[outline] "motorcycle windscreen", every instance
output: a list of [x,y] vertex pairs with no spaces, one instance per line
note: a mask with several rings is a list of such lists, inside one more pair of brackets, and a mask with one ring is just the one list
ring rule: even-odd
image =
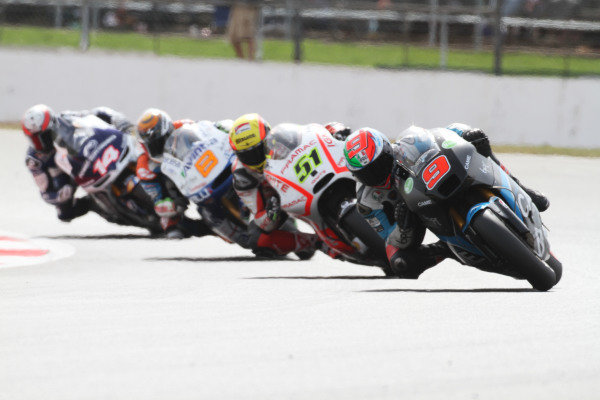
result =
[[194,144],[203,139],[194,130],[184,126],[169,136],[164,146],[164,153],[169,155],[176,159],[183,162]]
[[286,158],[292,150],[294,150],[301,142],[301,126],[299,125],[289,123],[285,123],[276,126],[267,136],[265,141],[266,143],[266,147],[265,152],[268,158],[275,160],[282,160]]
[[417,175],[423,166],[432,159],[435,155],[439,153],[440,149],[433,134],[421,128],[412,130],[415,132],[408,135],[396,142],[395,156],[405,167],[412,171],[414,175]]

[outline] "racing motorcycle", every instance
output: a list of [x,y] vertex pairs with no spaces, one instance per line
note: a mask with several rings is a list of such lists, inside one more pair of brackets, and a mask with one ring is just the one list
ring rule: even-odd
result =
[[117,130],[93,115],[82,118],[76,118],[72,124],[58,130],[54,145],[57,149],[56,161],[60,168],[70,175],[79,187],[85,190],[93,201],[93,210],[108,221],[122,225],[136,226],[148,229],[151,234],[162,234],[159,217],[155,214],[153,202],[141,186],[136,175],[135,165],[139,154],[134,137]]
[[[169,137],[164,146],[165,150],[161,170],[175,185],[180,193],[190,201],[200,207],[209,205],[213,203],[220,203],[217,209],[225,213],[222,216],[241,228],[245,229],[248,223],[249,215],[244,208],[232,185],[233,177],[231,168],[235,155],[229,144],[228,135],[220,130],[210,121],[200,121],[196,123],[185,125]],[[229,241],[226,236],[216,231],[224,240]]]
[[343,142],[336,140],[323,126],[312,124],[303,126],[292,124],[280,124],[269,133],[266,139],[267,162],[264,171],[266,179],[277,192],[280,199],[281,209],[292,216],[308,223],[327,247],[331,256],[360,264],[381,267],[387,276],[393,276],[386,257],[384,241],[358,212],[356,208],[356,182],[346,167],[343,151]]
[[396,142],[395,151],[396,164],[395,183],[410,210],[419,216],[427,228],[447,244],[456,257],[463,263],[485,271],[504,274],[519,279],[526,279],[535,289],[545,291],[557,284],[562,275],[562,265],[550,251],[547,229],[543,224],[538,210],[526,193],[503,169],[489,158],[479,154],[473,145],[447,129],[441,128],[429,130],[412,127],[401,134],[401,139]]

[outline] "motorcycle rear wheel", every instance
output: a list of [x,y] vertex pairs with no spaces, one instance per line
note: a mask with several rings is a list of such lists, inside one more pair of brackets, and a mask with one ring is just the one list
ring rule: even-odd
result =
[[518,270],[536,290],[546,291],[552,288],[558,281],[561,277],[547,264],[538,258],[528,246],[506,226],[502,220],[490,210],[486,209],[473,218],[472,227],[492,252],[502,259],[508,262]]

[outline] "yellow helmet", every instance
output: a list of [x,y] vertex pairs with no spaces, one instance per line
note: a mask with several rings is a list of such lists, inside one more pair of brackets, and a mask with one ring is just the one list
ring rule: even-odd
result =
[[245,165],[257,171],[262,171],[266,162],[264,143],[264,139],[270,130],[270,126],[266,120],[256,113],[244,115],[235,120],[229,134],[230,144],[240,161]]

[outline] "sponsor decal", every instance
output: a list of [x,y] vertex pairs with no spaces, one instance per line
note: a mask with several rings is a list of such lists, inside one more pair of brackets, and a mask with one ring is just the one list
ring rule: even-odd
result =
[[421,216],[427,223],[427,225],[432,226],[436,226],[441,227],[442,225],[439,220],[438,218],[432,217]]
[[251,126],[249,122],[242,124],[237,127],[236,126],[235,133],[237,135],[238,135],[251,129]]
[[381,224],[379,220],[375,217],[370,217],[372,218],[368,218],[367,221],[371,227],[376,228],[381,226]]
[[442,143],[442,147],[445,149],[449,149],[455,146],[456,146],[457,142],[456,142],[452,140],[446,140]]
[[430,205],[434,202],[431,199],[429,200],[418,202],[417,206],[422,207]]
[[251,138],[256,137],[256,135],[257,134],[253,133],[252,134],[238,138],[235,139],[235,143],[238,144]]
[[289,168],[294,161],[295,158],[299,156],[304,152],[317,144],[316,140],[311,140],[309,143],[299,147],[295,149],[293,153],[291,154],[290,158],[288,158],[283,168],[281,169],[280,174],[282,174],[283,175],[285,171]]
[[469,155],[467,155],[464,167],[468,170],[469,166],[470,166],[471,156]]
[[93,140],[89,140],[84,147],[82,151],[83,156],[86,158],[88,158],[91,153],[97,148],[98,144],[98,142],[97,141],[92,139]]
[[384,195],[381,191],[377,190],[372,193],[372,195],[373,199],[378,202],[380,203],[383,201]]
[[305,197],[301,197],[283,205],[282,206],[283,209],[286,209],[294,206],[298,204],[306,202],[306,198]]
[[197,204],[202,202],[211,196],[212,192],[210,189],[205,187],[190,197],[190,201]]
[[269,174],[265,176],[267,180],[276,190],[279,190],[284,193],[286,193],[289,189],[290,188],[288,184],[284,182]]
[[406,194],[410,194],[412,191],[414,186],[414,182],[411,176],[405,182],[404,186],[404,190]]
[[483,165],[479,168],[482,173],[487,174],[489,173],[489,167],[488,163],[484,161],[482,164]]
[[330,135],[320,134],[319,135],[319,136],[328,147],[332,147],[336,145],[336,143],[334,143],[333,139]]

